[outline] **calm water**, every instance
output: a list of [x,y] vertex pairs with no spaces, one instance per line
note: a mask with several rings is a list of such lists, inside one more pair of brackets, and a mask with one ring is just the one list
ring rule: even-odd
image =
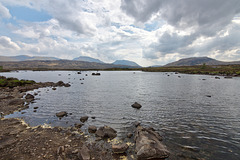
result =
[[[29,93],[38,92],[36,103],[31,104],[29,109],[25,110],[25,115],[18,112],[6,117],[23,117],[31,125],[37,125],[45,123],[55,126],[70,126],[80,122],[79,117],[86,115],[90,117],[95,116],[95,120],[90,118],[82,129],[86,129],[88,125],[95,125],[97,126],[108,125],[116,129],[121,137],[126,134],[133,122],[138,121],[144,125],[151,126],[163,135],[165,139],[164,142],[172,153],[171,159],[178,159],[179,157],[192,159],[196,158],[203,159],[219,159],[240,160],[240,78],[236,77],[232,79],[216,79],[212,76],[200,75],[192,75],[165,73],[132,72],[101,72],[101,76],[92,76],[90,72],[83,72],[79,75],[77,72],[65,71],[46,71],[42,72],[24,71],[19,72],[1,73],[1,75],[23,79],[31,79],[38,82],[57,81],[61,80],[65,82],[70,82],[72,86],[68,88],[62,87],[58,87],[55,92],[50,88],[45,88],[36,90]],[[66,111],[73,114],[60,120],[54,114],[60,111]],[[143,107],[139,110],[130,107],[135,101],[140,103]],[[35,106],[39,107],[36,113],[32,111]],[[80,81],[83,77],[85,79]]]

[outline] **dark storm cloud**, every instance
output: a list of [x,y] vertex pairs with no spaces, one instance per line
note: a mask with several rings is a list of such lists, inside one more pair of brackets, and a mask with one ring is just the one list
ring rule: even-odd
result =
[[[172,26],[176,29],[182,31],[188,31],[189,35],[182,36],[176,33],[170,33],[167,31],[160,36],[158,42],[152,43],[149,47],[151,48],[149,52],[145,52],[144,57],[151,58],[158,58],[154,52],[158,52],[158,55],[163,56],[170,53],[191,54],[194,52],[200,52],[204,50],[206,51],[209,49],[218,49],[222,51],[234,48],[235,45],[239,44],[239,39],[234,38],[235,37],[233,31],[229,33],[228,37],[223,38],[219,37],[209,44],[194,48],[195,47],[185,48],[190,45],[201,36],[206,37],[215,37],[221,31],[226,30],[231,23],[233,18],[240,13],[240,0],[172,0],[160,0],[162,1],[154,0],[122,0],[122,5],[121,7],[123,11],[130,16],[131,16],[137,21],[142,22],[146,22],[151,19],[152,16],[157,15],[162,19],[164,19],[168,24]],[[206,48],[207,45],[210,48]],[[234,39],[230,39],[233,37]]]

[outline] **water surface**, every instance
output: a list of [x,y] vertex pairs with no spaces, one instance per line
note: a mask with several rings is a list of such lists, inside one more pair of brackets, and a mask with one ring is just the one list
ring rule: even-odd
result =
[[[32,126],[46,123],[53,126],[72,126],[79,121],[80,117],[86,115],[90,117],[96,117],[96,119],[89,119],[82,129],[86,129],[88,125],[94,125],[98,126],[107,125],[112,127],[118,131],[118,135],[123,137],[127,133],[133,122],[138,121],[144,125],[153,127],[165,138],[164,142],[172,153],[171,159],[188,159],[192,159],[196,158],[203,159],[223,159],[240,160],[240,94],[239,90],[240,86],[240,78],[236,77],[232,79],[216,79],[212,76],[202,75],[191,75],[168,73],[135,72],[101,71],[101,76],[92,76],[90,72],[83,72],[79,74],[75,71],[42,71],[38,72],[28,71],[19,71],[21,72],[1,73],[1,75],[23,79],[30,79],[39,82],[45,82],[49,81],[56,82],[60,80],[71,83],[70,88],[58,87],[55,91],[50,88],[42,88],[29,93],[39,92],[36,102],[31,104],[29,109],[22,111],[27,113],[17,112],[6,117],[23,117]],[[55,115],[58,111],[66,111],[73,114],[59,120]],[[130,107],[135,101],[144,106],[139,110]],[[38,106],[37,112],[33,112],[33,107]]]

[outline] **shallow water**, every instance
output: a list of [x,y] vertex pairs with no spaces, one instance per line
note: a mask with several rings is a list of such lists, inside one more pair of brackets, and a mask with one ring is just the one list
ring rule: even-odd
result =
[[[27,113],[17,112],[6,117],[23,117],[28,124],[33,125],[37,125],[46,123],[55,126],[71,126],[79,122],[80,117],[86,115],[90,117],[95,116],[97,119],[89,119],[82,129],[86,129],[88,125],[95,125],[97,126],[108,125],[117,130],[119,136],[124,136],[133,122],[138,121],[144,125],[153,127],[165,138],[164,142],[172,153],[171,159],[192,159],[196,158],[203,159],[223,159],[240,160],[240,94],[239,90],[240,86],[240,77],[235,77],[232,79],[216,79],[212,76],[202,75],[191,75],[168,73],[133,72],[101,71],[101,76],[92,76],[90,72],[83,72],[79,74],[75,71],[46,71],[42,72],[24,71],[19,72],[1,73],[1,75],[23,79],[31,79],[40,82],[45,82],[49,81],[56,82],[60,80],[66,82],[70,82],[72,86],[68,88],[62,87],[58,87],[55,91],[50,88],[42,88],[29,93],[39,92],[36,102],[31,104],[29,109],[22,111]],[[66,111],[73,114],[59,120],[55,115],[58,111]],[[130,107],[135,101],[140,103],[143,107],[139,110]],[[33,112],[33,107],[38,106],[37,112]]]

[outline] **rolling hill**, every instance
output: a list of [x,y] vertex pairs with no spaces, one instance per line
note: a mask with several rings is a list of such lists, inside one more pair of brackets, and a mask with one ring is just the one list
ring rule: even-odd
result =
[[166,67],[173,66],[188,66],[203,65],[203,64],[210,65],[227,65],[240,64],[240,61],[235,61],[229,62],[219,61],[211,58],[205,57],[190,57],[192,58],[187,58],[181,59],[177,61],[170,63],[169,63],[165,65]]
[[124,60],[116,60],[116,61],[111,64],[118,65],[124,65],[136,67],[142,67],[136,63],[132,61]]
[[83,56],[79,56],[79,57],[72,59],[75,61],[81,61],[90,62],[101,63],[105,63],[103,62],[98,59],[92,58],[93,57]]

